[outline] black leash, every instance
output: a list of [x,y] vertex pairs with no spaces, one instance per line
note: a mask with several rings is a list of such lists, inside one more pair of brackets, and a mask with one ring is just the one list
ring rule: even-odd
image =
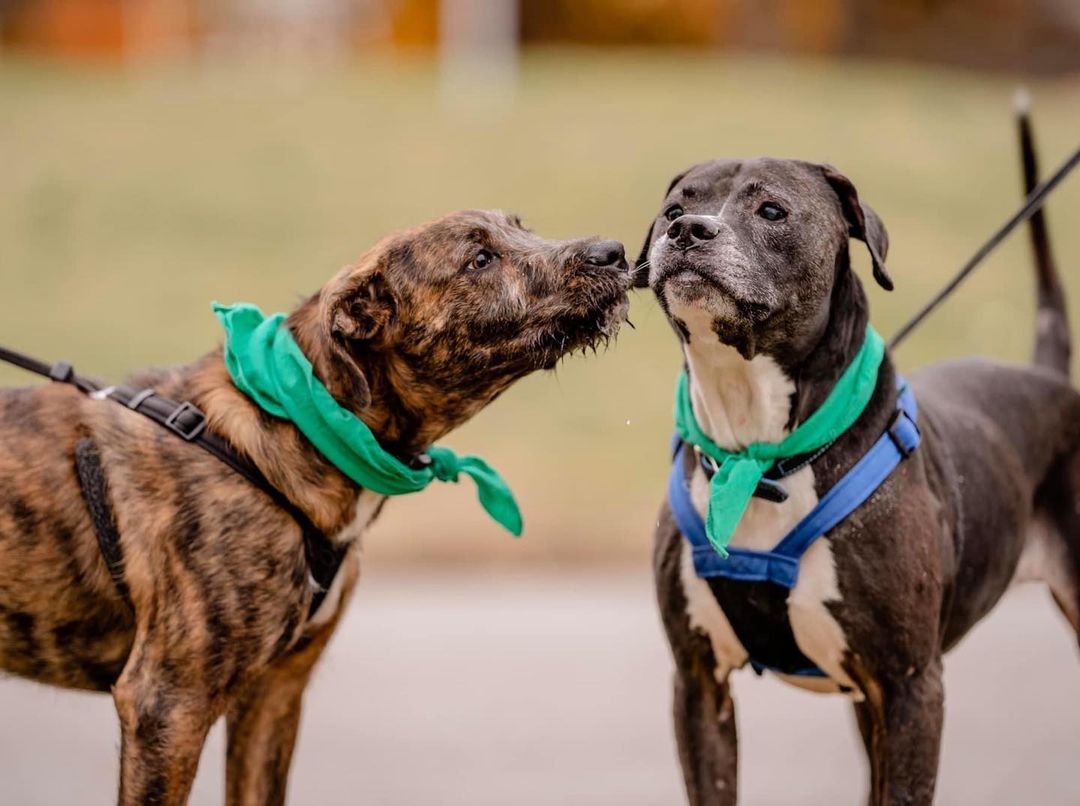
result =
[[55,381],[71,383],[83,392],[88,394],[97,391],[99,387],[96,383],[76,376],[72,365],[63,361],[50,365],[33,358],[0,346],[0,361],[11,364],[32,373],[37,374]]
[[888,345],[890,349],[894,349],[935,309],[957,288],[960,284],[1004,239],[1015,228],[1026,221],[1043,206],[1045,199],[1080,162],[1080,147],[1054,173],[1051,177],[1034,189],[1028,196],[1023,206],[1000,227],[975,253],[964,265],[949,283],[901,328],[891,339]]
[[[249,460],[235,451],[226,441],[206,428],[206,415],[189,401],[177,402],[159,395],[151,389],[135,389],[125,386],[102,387],[93,381],[76,374],[72,365],[63,361],[50,365],[20,353],[0,347],[0,360],[57,382],[68,383],[95,399],[110,400],[146,417],[186,441],[199,446],[265,493],[294,519],[302,530],[305,554],[311,576],[317,587],[308,615],[315,613],[333,582],[347,551],[347,547],[339,548]],[[91,470],[80,474],[101,547],[111,574],[117,579],[119,540],[107,528],[111,516],[98,510],[108,505],[101,485],[93,476],[93,455],[87,454],[81,464]],[[126,586],[117,586],[126,599]]]

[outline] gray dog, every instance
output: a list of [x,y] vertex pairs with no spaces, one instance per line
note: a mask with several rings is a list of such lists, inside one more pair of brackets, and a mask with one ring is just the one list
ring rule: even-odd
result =
[[[1074,628],[1080,628],[1080,396],[1068,382],[1069,334],[1057,276],[1044,243],[1037,253],[1040,307],[1035,366],[1014,366],[979,359],[933,365],[910,376],[923,441],[849,517],[812,544],[798,562],[797,581],[789,590],[772,582],[698,577],[686,537],[666,504],[656,532],[655,569],[659,602],[675,662],[674,715],[680,757],[690,802],[701,806],[736,802],[736,732],[729,672],[750,662],[802,687],[844,693],[852,699],[872,770],[870,804],[931,804],[935,785],[943,717],[942,655],[994,606],[1012,580],[1043,579]],[[867,297],[849,262],[849,236],[867,243],[878,284],[892,287],[885,265],[887,238],[882,222],[858,197],[854,184],[831,167],[791,160],[757,159],[701,163],[675,178],[644,245],[649,281],[683,345],[695,420],[714,442],[728,451],[780,440],[820,406],[862,344],[868,320]],[[753,497],[732,536],[732,548],[771,550],[888,430],[897,412],[897,372],[886,353],[870,401],[853,426],[819,456],[810,456],[778,482],[787,500]],[[693,451],[683,450],[678,465],[694,508],[704,515],[710,468]],[[819,672],[807,677],[797,670],[808,665]]]

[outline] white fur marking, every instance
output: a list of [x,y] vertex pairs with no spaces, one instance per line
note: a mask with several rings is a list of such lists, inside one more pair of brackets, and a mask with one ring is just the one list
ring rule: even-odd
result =
[[[788,599],[789,617],[796,642],[802,652],[835,682],[850,689],[853,699],[862,701],[863,694],[842,668],[842,661],[848,646],[843,631],[825,604],[841,600],[835,565],[828,537],[823,537],[814,542],[800,560],[799,578]],[[792,681],[798,685],[807,682],[808,678],[797,678]]]
[[736,450],[756,441],[778,442],[785,436],[791,396],[795,390],[795,384],[769,356],[759,354],[748,362],[732,347],[721,343],[712,328],[714,313],[697,306],[687,306],[676,303],[672,304],[672,313],[685,323],[691,335],[690,342],[685,351],[693,382],[690,392],[694,413],[702,427],[717,444],[729,450]]
[[[784,438],[794,383],[769,356],[760,355],[747,362],[736,350],[720,343],[711,326],[714,314],[697,306],[673,304],[672,311],[689,329],[691,337],[685,351],[691,375],[691,401],[700,425],[716,443],[727,449],[737,449],[753,442],[778,442]],[[798,648],[829,676],[829,680],[781,675],[782,679],[797,686],[816,691],[836,692],[841,684],[850,688],[853,699],[863,696],[840,666],[848,646],[842,630],[825,604],[841,599],[829,540],[824,537],[815,542],[800,560],[799,579],[788,600],[790,621]],[[771,550],[817,503],[813,470],[809,465],[783,480],[790,497],[779,504],[753,498],[733,534],[731,546],[755,550]],[[708,634],[718,662],[717,677],[722,680],[730,670],[745,665],[748,656],[706,582],[695,575],[688,545],[680,565],[690,624]],[[704,518],[710,493],[704,472],[697,469],[691,481],[691,499]]]
[[691,627],[703,633],[709,638],[717,664],[713,675],[722,684],[732,669],[741,668],[748,661],[748,654],[739,641],[726,617],[717,602],[707,582],[696,575],[689,543],[684,540],[680,566],[680,573],[683,590],[687,603],[686,611]]
[[[362,490],[356,504],[353,521],[332,538],[334,544],[357,543],[356,548],[352,550],[346,558],[345,562],[358,562],[362,551],[361,538],[374,516],[380,504],[385,497],[369,490]],[[305,625],[305,630],[320,626],[326,622],[336,613],[341,598],[346,574],[343,562],[335,577],[322,603]],[[313,579],[310,584],[315,585]]]

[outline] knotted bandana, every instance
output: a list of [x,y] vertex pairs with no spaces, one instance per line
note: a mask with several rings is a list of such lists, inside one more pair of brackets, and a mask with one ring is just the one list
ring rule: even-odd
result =
[[492,518],[517,537],[523,529],[521,513],[506,483],[491,466],[478,456],[458,456],[449,448],[432,446],[426,452],[431,464],[418,468],[408,466],[382,448],[368,427],[354,414],[341,406],[315,375],[312,365],[284,325],[285,313],[267,317],[254,305],[244,303],[228,306],[213,303],[213,309],[226,332],[225,363],[235,385],[267,413],[292,422],[326,459],[360,486],[383,495],[400,495],[424,490],[432,481],[457,482],[463,473],[475,481],[480,503]]
[[694,415],[689,392],[689,379],[684,369],[677,382],[674,413],[676,428],[682,440],[694,446],[717,463],[718,468],[711,481],[708,511],[705,521],[708,540],[721,556],[728,557],[726,548],[759,482],[776,461],[815,451],[832,442],[854,424],[869,402],[876,386],[878,371],[884,355],[884,343],[879,334],[868,324],[863,344],[826,399],[814,413],[779,443],[753,443],[740,451],[728,451],[718,446],[704,433]]

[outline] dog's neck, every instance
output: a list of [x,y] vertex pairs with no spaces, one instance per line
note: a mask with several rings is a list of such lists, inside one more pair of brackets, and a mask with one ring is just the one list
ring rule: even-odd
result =
[[685,324],[688,337],[683,346],[689,379],[689,392],[694,415],[702,429],[717,445],[728,450],[739,450],[754,442],[779,442],[784,436],[790,413],[791,397],[796,388],[795,383],[771,357],[759,354],[749,361],[743,358],[735,348],[722,343],[712,326],[712,314],[704,309],[676,306],[671,311]]
[[489,401],[490,397],[449,392],[435,388],[418,377],[406,359],[392,349],[375,349],[346,355],[331,343],[331,337],[324,325],[319,299],[318,294],[302,303],[290,314],[287,323],[302,351],[313,364],[316,375],[339,404],[350,411],[365,423],[382,446],[400,459],[407,462],[467,420]]
[[[163,387],[161,392],[189,398],[207,413],[209,426],[254,461],[271,483],[305,511],[322,531],[333,536],[354,522],[360,490],[312,446],[293,424],[268,416],[233,385],[219,350],[197,362],[186,377],[174,379],[175,392]],[[318,377],[341,405],[352,411],[368,426],[381,445],[404,461],[420,453],[483,405],[483,401],[472,406],[464,403],[444,413],[431,412],[431,401],[439,398],[416,384],[410,384],[405,363],[374,356],[364,361],[362,386],[355,383],[354,367],[345,368],[327,344],[315,297],[301,304],[287,320],[301,350],[312,363]]]
[[206,413],[208,427],[227,441],[255,464],[271,484],[308,515],[320,530],[332,537],[354,521],[360,492],[356,485],[330,464],[291,423],[276,418],[263,411],[233,384],[224,362],[222,352],[218,350],[206,356],[184,371],[184,377],[175,380],[176,392],[169,392],[169,384],[159,387],[164,394],[189,399]]
[[760,353],[747,360],[733,347],[722,343],[714,327],[712,314],[701,308],[674,305],[671,311],[685,327],[683,347],[689,379],[690,398],[696,419],[706,434],[719,446],[727,450],[740,450],[755,442],[779,442],[820,406],[861,347],[868,318],[865,293],[848,269],[840,272],[822,333],[809,341],[812,345],[806,355],[779,357]]

